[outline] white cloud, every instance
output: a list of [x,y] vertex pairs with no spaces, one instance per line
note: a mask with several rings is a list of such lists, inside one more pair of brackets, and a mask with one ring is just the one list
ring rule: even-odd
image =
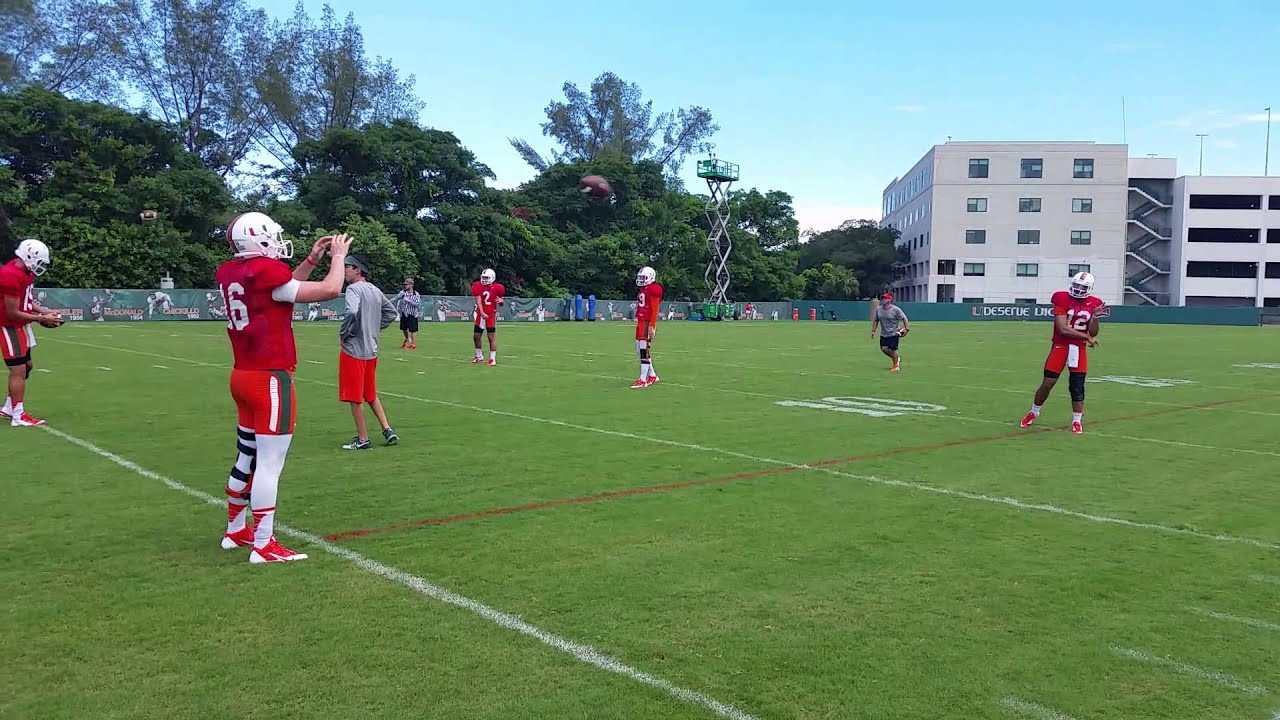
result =
[[1237,142],[1230,140],[1217,140],[1212,143],[1213,148],[1227,150],[1237,149],[1239,146]]
[[893,110],[900,112],[912,113],[919,112],[926,110],[926,106],[913,104],[902,104],[894,106]]
[[1200,130],[1227,129],[1244,125],[1265,123],[1268,115],[1264,112],[1250,113],[1237,113],[1229,114],[1221,110],[1208,110],[1190,113],[1181,117],[1163,121],[1160,125],[1168,127],[1193,128]]
[[872,220],[879,221],[881,217],[881,208],[872,206],[810,206],[796,205],[795,213],[801,233],[810,229],[820,232],[835,228],[847,220]]

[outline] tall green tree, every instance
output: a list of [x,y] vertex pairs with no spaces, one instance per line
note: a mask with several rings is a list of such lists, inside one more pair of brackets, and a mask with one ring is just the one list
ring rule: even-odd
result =
[[369,124],[387,124],[403,118],[415,122],[423,104],[414,94],[415,76],[402,77],[388,59],[366,55],[363,33],[351,13],[339,24],[331,6],[325,3],[318,21],[313,20],[299,1],[291,19],[270,23],[270,41],[262,73],[255,80],[264,122],[260,145],[286,168],[300,160],[293,148],[303,143],[319,139],[332,129],[357,129]]
[[552,101],[545,109],[547,121],[541,124],[543,135],[556,141],[560,147],[553,148],[549,160],[523,139],[511,138],[510,142],[523,159],[539,171],[545,171],[554,164],[598,160],[612,156],[636,162],[646,160],[655,162],[674,178],[690,153],[708,151],[711,147],[710,139],[719,128],[706,108],[695,106],[670,110],[654,115],[652,100],[645,101],[639,85],[627,82],[612,72],[604,72],[592,82],[589,92],[585,92],[569,81],[563,85],[565,101]]
[[112,14],[108,0],[0,0],[0,92],[10,92],[31,86],[86,99],[118,99],[116,56],[114,50],[118,37],[110,20]]
[[266,50],[258,34],[267,23],[265,11],[250,8],[244,0],[117,0],[112,14],[123,78],[144,100],[144,108],[179,130],[183,149],[200,157],[205,166],[225,177],[241,163],[264,131],[255,79],[264,73]]
[[[220,230],[230,218],[230,197],[219,176],[203,167],[198,157],[185,151],[175,130],[162,123],[98,103],[74,101],[41,89],[29,88],[17,94],[0,96],[0,162],[16,191],[0,193],[0,212],[9,222],[0,224],[0,245],[6,256],[21,237],[39,237],[50,245],[56,260],[41,283],[54,286],[154,287],[163,273],[171,271],[182,286],[209,286],[216,259],[226,253]],[[142,210],[155,210],[159,217],[145,224],[139,217]]]
[[889,287],[896,276],[898,264],[909,260],[909,250],[895,246],[900,233],[893,228],[881,228],[874,220],[848,221],[835,229],[813,235],[801,248],[799,256],[799,270],[804,271],[820,267],[826,263],[842,266],[850,270],[858,282],[858,289],[865,294],[876,294]]

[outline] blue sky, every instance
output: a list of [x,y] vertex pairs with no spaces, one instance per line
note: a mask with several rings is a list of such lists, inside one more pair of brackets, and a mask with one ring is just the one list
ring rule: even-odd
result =
[[[507,137],[523,137],[542,150],[551,146],[540,130],[544,108],[567,80],[585,89],[605,69],[639,85],[658,111],[693,104],[708,107],[722,128],[715,138],[717,156],[741,164],[742,186],[791,192],[802,228],[826,229],[847,218],[879,218],[881,189],[935,143],[953,140],[1123,140],[1121,97],[1125,97],[1130,153],[1177,157],[1182,174],[1196,173],[1200,132],[1206,132],[1204,174],[1263,174],[1264,107],[1273,107],[1272,175],[1280,173],[1280,17],[1273,0],[1224,0],[1215,4],[1116,0],[877,3],[867,7],[822,0],[690,4],[660,0],[643,3],[490,0],[411,2],[407,0],[331,0],[340,17],[352,11],[363,28],[368,52],[390,58],[403,72],[416,75],[418,93],[427,103],[420,122],[452,131],[493,170],[504,188],[532,178],[534,172],[511,150]],[[292,11],[293,0],[267,0],[266,10],[281,17]],[[304,0],[309,13],[318,16],[321,0]],[[692,160],[684,173],[695,188]]]

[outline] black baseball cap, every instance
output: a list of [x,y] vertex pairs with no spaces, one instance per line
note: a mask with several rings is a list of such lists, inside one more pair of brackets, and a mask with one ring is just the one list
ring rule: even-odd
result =
[[361,271],[363,275],[368,275],[370,271],[365,263],[355,256],[349,255],[345,260],[344,265],[354,267]]

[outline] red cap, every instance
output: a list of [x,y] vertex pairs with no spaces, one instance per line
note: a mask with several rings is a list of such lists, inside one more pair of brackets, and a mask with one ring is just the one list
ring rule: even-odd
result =
[[881,295],[881,300],[893,301],[894,297],[892,293],[885,293]]

